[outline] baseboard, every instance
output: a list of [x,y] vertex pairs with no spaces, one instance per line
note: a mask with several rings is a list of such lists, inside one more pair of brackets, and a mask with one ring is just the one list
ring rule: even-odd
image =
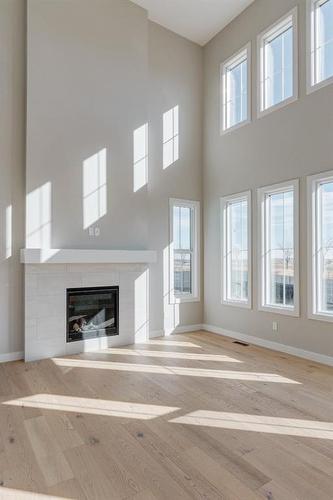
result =
[[150,331],[149,334],[149,339],[152,339],[164,336],[164,330],[156,330],[154,331]]
[[0,363],[8,362],[13,361],[22,360],[24,357],[24,353],[20,351],[18,352],[14,352],[2,354],[0,354]]
[[249,335],[224,329],[213,325],[203,324],[202,329],[206,331],[238,340],[276,351],[281,352],[330,366],[333,366],[333,357],[305,350],[291,346],[282,344],[276,342],[263,339]]
[[198,331],[202,329],[202,324],[198,324],[194,325],[190,325],[178,326],[171,330],[161,329],[163,330],[150,331],[149,334],[149,338],[151,339],[159,337],[168,336],[174,334],[178,334],[191,332]]
[[190,325],[178,326],[173,330],[171,334],[184,333],[186,333],[198,331],[202,330],[202,324],[197,324],[193,325]]

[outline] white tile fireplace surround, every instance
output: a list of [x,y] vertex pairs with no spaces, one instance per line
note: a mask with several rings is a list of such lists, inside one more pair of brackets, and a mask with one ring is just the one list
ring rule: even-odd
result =
[[[149,291],[149,263],[156,262],[156,252],[150,251],[69,250],[54,250],[24,249],[21,253],[21,260],[25,267],[25,360],[30,361],[44,358],[125,345],[148,339],[149,327],[148,295]],[[100,287],[98,286],[119,286],[119,335],[68,343],[66,341],[67,318],[66,292],[68,288]]]

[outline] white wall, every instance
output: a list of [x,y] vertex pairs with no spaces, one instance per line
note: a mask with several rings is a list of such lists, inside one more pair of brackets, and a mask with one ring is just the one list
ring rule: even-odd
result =
[[[333,355],[332,324],[307,319],[307,277],[306,273],[307,259],[306,175],[332,169],[333,85],[306,96],[305,37],[305,1],[285,0],[257,0],[204,48],[204,193],[205,207],[204,232],[205,246],[205,323],[229,330],[327,355]],[[254,307],[252,311],[221,305],[220,282],[219,200],[221,196],[257,188],[297,177],[301,177],[300,222],[300,274],[301,318],[294,318],[257,311],[257,219],[255,210],[253,231],[254,251],[253,259],[254,277]],[[252,104],[255,111],[256,99],[256,36],[296,5],[299,7],[299,26],[300,96],[298,101],[261,119],[257,119],[253,111],[253,123],[223,136],[219,135],[219,68],[221,63],[251,40],[252,44],[253,83]],[[280,331],[272,332],[272,320],[278,321]]]
[[24,174],[25,146],[25,0],[1,0],[0,5],[0,360],[10,359],[9,353],[16,353],[23,350],[23,275],[21,266],[19,262],[19,250],[24,244]]

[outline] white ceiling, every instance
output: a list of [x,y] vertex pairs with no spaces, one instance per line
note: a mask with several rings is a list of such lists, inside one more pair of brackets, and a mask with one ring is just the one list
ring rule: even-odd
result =
[[130,0],[148,11],[149,19],[198,44],[204,45],[255,0]]

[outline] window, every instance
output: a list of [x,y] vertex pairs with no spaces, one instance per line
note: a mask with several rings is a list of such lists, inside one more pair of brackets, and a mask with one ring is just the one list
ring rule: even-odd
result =
[[278,22],[273,26],[258,36],[258,79],[259,83],[258,88],[258,115],[261,116],[274,109],[279,108],[297,99],[298,95],[298,76],[297,11],[296,7],[292,12]]
[[316,89],[333,82],[333,0],[308,0],[308,92]]
[[251,44],[248,45],[227,61],[221,65],[221,80],[222,102],[221,131],[223,133],[231,129],[236,128],[250,121],[251,107]]
[[222,246],[222,303],[250,308],[251,306],[251,191],[221,198]]
[[171,109],[163,114],[163,170],[170,166],[174,163],[179,159],[179,106],[175,106],[175,107]]
[[260,240],[259,265],[260,276],[259,297],[259,309],[297,316],[299,315],[299,292],[298,288],[299,274],[299,253],[298,204],[298,180],[258,189],[259,229]]
[[195,301],[199,300],[199,242],[200,220],[200,202],[170,199],[170,234],[171,238],[170,245],[170,294],[171,302],[191,301]]
[[309,251],[308,249],[309,261],[310,280],[309,287],[309,316],[315,319],[321,319],[333,321],[333,171],[325,174],[314,175],[308,178],[309,208],[309,219],[310,223],[309,240]]

